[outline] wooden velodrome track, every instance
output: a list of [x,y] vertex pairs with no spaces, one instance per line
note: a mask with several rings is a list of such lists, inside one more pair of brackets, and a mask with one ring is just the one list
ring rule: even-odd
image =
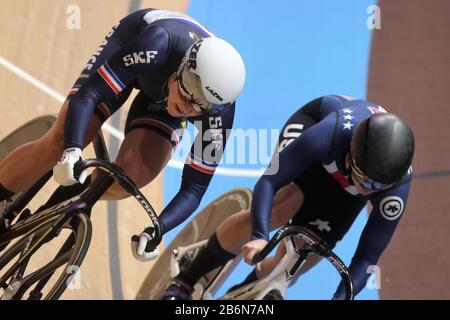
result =
[[416,138],[416,151],[413,165],[415,175],[406,212],[393,239],[381,260],[381,299],[450,299],[450,258],[448,246],[450,239],[450,198],[448,194],[450,187],[450,89],[450,43],[449,30],[450,0],[434,0],[425,2],[420,0],[380,0],[382,30],[374,30],[370,63],[368,90],[368,98],[384,106],[389,110],[402,116],[413,128]]
[[[425,3],[421,0],[380,0],[382,30],[374,30],[369,72],[368,97],[403,117],[411,124],[416,134],[417,146],[414,167],[417,177],[414,182],[407,210],[391,243],[381,259],[381,299],[450,298],[450,275],[450,258],[447,247],[450,237],[449,197],[450,147],[449,85],[450,81],[450,43],[448,35],[448,17],[450,13],[450,0],[433,0]],[[86,0],[2,0],[0,7],[0,30],[2,34],[0,57],[23,69],[62,95],[68,91],[84,65],[110,28],[132,8],[157,7],[185,12],[187,1],[111,0],[90,1]],[[109,230],[105,204],[98,205],[93,218],[94,231],[92,244],[82,269],[82,290],[68,290],[63,297],[67,299],[133,299],[150,267],[137,262],[132,258],[129,248],[129,235],[141,230],[145,217],[131,199],[118,203],[118,253],[110,251],[111,230]],[[27,121],[41,115],[58,112],[60,105],[58,101],[0,65],[0,138]],[[67,30],[66,22],[69,15],[65,12],[70,5],[78,5],[81,9],[81,29]],[[162,209],[162,180],[160,176],[152,185],[143,191],[150,196],[157,209]],[[118,254],[119,271],[109,264],[113,254]],[[119,123],[122,129],[126,112],[122,111]]]
[[[0,46],[0,57],[25,71],[65,97],[84,66],[104,37],[119,20],[130,12],[138,9],[151,7],[174,10],[184,12],[188,1],[180,0],[163,1],[135,0],[100,0],[96,1],[80,0],[3,0],[0,5],[0,29],[2,33],[2,40]],[[67,290],[62,298],[69,299],[133,299],[152,264],[139,263],[133,258],[129,247],[131,235],[141,231],[148,218],[133,200],[125,200],[118,203],[117,230],[108,230],[107,207],[105,203],[98,204],[93,214],[93,237],[90,249],[81,270],[81,290]],[[38,116],[58,112],[61,104],[55,99],[4,67],[0,65],[0,138],[26,122]],[[162,205],[162,179],[161,174],[151,185],[144,189],[144,194],[148,197],[159,213]],[[67,12],[70,5],[79,5],[81,17],[80,29],[68,29],[66,25],[70,16]],[[118,250],[111,250],[111,237],[117,237]],[[123,129],[126,111],[121,111],[120,129]],[[110,136],[106,134],[108,144]],[[122,110],[129,108],[129,103]],[[112,260],[116,265],[109,264]]]

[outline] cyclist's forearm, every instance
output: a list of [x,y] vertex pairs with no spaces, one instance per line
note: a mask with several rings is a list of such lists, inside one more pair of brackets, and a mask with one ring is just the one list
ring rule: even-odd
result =
[[166,207],[163,211],[159,217],[161,225],[163,226],[163,231],[165,234],[186,220],[198,207],[202,198],[204,191],[197,190],[197,192],[193,192],[192,190],[188,190],[182,189],[177,194],[172,200]]
[[352,276],[355,288],[355,293],[358,293],[365,287],[367,280],[374,270],[376,271],[376,265],[385,249],[388,245],[393,235],[398,224],[399,220],[390,221],[384,218],[379,211],[379,207],[377,204],[372,211],[369,219],[361,235],[359,243],[349,269]]
[[[369,271],[369,267],[375,264],[367,259],[359,258],[354,258],[349,268],[349,271],[353,281],[355,295],[362,291],[366,285],[367,281],[371,274]],[[345,299],[345,288],[342,280],[335,294],[335,298],[339,300]]]
[[270,220],[272,210],[273,200],[274,195],[275,191],[273,186],[268,179],[261,178],[255,186],[253,193],[254,197],[252,203],[251,213],[253,229],[252,234],[252,240],[259,239],[263,239],[268,240],[269,236]]

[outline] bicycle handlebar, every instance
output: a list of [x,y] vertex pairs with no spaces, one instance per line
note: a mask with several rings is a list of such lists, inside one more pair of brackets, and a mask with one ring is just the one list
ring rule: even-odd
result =
[[316,253],[324,252],[328,250],[326,246],[325,242],[317,240],[310,232],[303,228],[299,226],[287,226],[278,230],[276,234],[275,234],[261,251],[254,255],[253,259],[253,263],[255,264],[263,260],[285,237],[297,235],[315,250],[312,250]]
[[318,239],[310,232],[306,229],[300,226],[287,226],[278,230],[276,234],[269,241],[264,248],[253,257],[252,262],[255,264],[265,259],[268,254],[286,237],[291,236],[295,236],[304,241],[310,247],[312,252],[327,259],[336,269],[340,275],[344,283],[346,292],[346,300],[354,300],[354,288],[352,279],[350,273],[341,259],[328,248],[325,242]]
[[87,159],[82,161],[77,162],[74,167],[74,174],[75,178],[79,178],[80,174],[85,170],[89,168],[97,168],[105,172],[115,180],[120,186],[137,200],[148,214],[152,222],[155,229],[155,233],[153,238],[149,243],[148,250],[153,251],[158,246],[162,239],[162,229],[157,214],[147,199],[140,191],[133,181],[125,174],[121,167],[113,163],[98,159]]

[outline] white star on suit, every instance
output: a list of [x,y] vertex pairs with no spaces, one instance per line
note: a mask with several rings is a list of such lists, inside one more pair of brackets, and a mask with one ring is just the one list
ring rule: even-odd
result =
[[323,221],[319,219],[315,219],[317,220],[313,222],[309,222],[310,225],[317,226],[318,230],[321,231],[325,231],[330,232],[332,228],[329,225],[330,222],[328,221]]
[[350,115],[345,115],[344,118],[346,120],[352,120],[354,117]]
[[342,110],[344,111],[342,112],[347,113],[352,113],[353,111],[347,108],[346,108]]
[[344,125],[344,129],[349,129],[350,131],[353,125],[354,127],[354,124],[349,122],[342,124]]

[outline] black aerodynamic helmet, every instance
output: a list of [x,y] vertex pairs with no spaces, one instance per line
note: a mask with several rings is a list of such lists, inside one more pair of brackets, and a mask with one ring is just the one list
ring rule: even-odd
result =
[[407,124],[394,114],[390,113],[377,113],[370,116],[360,123],[354,130],[351,142],[350,153],[353,162],[360,171],[369,178],[375,181],[385,184],[391,184],[396,182],[402,178],[407,172],[411,165],[414,153],[415,145],[414,134]]

